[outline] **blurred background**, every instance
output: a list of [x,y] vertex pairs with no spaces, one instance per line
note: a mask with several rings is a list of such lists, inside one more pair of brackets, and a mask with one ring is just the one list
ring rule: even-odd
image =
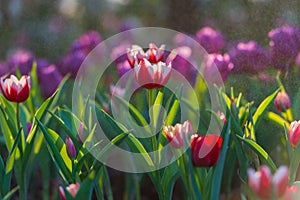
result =
[[72,41],[88,30],[95,30],[99,32],[103,39],[107,38],[121,31],[131,28],[150,26],[165,27],[190,34],[194,34],[202,27],[208,25],[219,30],[223,33],[227,40],[255,40],[264,46],[268,44],[267,34],[273,28],[285,23],[292,25],[297,25],[300,18],[300,2],[296,0],[228,0],[224,1],[220,0],[187,0],[183,2],[180,0],[156,0],[150,1],[128,0],[91,0],[87,1],[79,0],[59,0],[55,1],[37,0],[0,0],[0,40],[1,44],[0,53],[0,59],[6,59],[9,54],[14,48],[21,47],[30,50],[39,57],[46,58],[53,62],[60,58],[67,50]]

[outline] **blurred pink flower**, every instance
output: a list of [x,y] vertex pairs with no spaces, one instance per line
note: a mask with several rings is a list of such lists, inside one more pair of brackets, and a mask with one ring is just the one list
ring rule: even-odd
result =
[[300,121],[293,121],[290,125],[289,131],[288,132],[290,143],[292,147],[296,147],[298,144],[300,137]]
[[[66,187],[66,189],[70,194],[71,196],[75,198],[80,188],[80,184],[78,183],[74,184],[70,184],[70,185]],[[64,190],[62,186],[60,186],[58,190],[59,190],[59,194],[62,200],[66,200],[66,198]]]
[[280,112],[284,112],[290,108],[291,106],[290,98],[289,97],[287,93],[285,92],[279,92],[276,97],[274,101],[275,106],[278,111]]

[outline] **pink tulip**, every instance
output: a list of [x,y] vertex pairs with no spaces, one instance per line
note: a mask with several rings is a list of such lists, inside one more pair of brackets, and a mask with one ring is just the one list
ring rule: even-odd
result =
[[171,61],[167,64],[163,62],[159,62],[156,64],[151,64],[148,60],[144,58],[145,59],[141,60],[139,64],[135,63],[134,71],[134,75],[138,83],[143,87],[147,89],[154,89],[162,87],[167,83],[170,77],[172,68],[171,65]]
[[[67,188],[66,186],[66,190],[70,193],[71,196],[75,198],[80,188],[80,184],[78,183],[74,184],[70,184]],[[58,190],[59,190],[59,194],[62,200],[66,200],[66,198],[63,187],[61,185]]]
[[291,146],[296,147],[298,144],[300,137],[300,121],[293,121],[290,126],[288,133]]
[[291,104],[290,99],[287,93],[285,92],[279,92],[276,97],[274,101],[275,106],[278,111],[281,112],[285,111],[291,107]]
[[[275,195],[278,198],[282,197],[285,193],[286,189],[288,185],[288,167],[284,166],[279,167],[273,177],[271,173],[269,168],[266,166],[262,166],[259,170],[255,172],[253,169],[248,169],[248,183],[250,187],[256,196],[262,199],[271,199],[271,197]],[[274,190],[275,194],[271,194]]]
[[163,131],[166,137],[169,142],[174,148],[179,148],[177,149],[184,147],[186,143],[185,143],[189,137],[189,136],[193,134],[192,126],[191,125],[189,121],[186,121],[182,124],[177,123],[175,126],[165,126],[163,129]]

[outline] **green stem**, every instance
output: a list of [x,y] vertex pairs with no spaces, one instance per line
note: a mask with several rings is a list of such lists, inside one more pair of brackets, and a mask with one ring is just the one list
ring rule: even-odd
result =
[[20,114],[19,107],[19,103],[17,103],[16,106],[16,113],[17,127],[17,131],[21,130],[20,129]]

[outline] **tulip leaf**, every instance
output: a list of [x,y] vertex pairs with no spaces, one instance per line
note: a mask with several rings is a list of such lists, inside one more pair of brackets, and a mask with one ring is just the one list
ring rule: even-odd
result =
[[[268,112],[265,116],[266,119],[275,123],[284,128],[286,126],[289,126],[289,122],[288,122],[280,116],[273,112]],[[286,127],[288,128],[290,127]]]
[[[290,162],[289,175],[289,183],[290,185],[295,181],[298,167],[300,162],[300,146],[299,143],[292,153],[292,157]],[[291,145],[289,144],[288,144],[286,145]]]
[[230,125],[230,119],[229,117],[227,124],[227,126],[223,134],[222,135],[224,139],[223,141],[222,148],[219,159],[215,168],[214,174],[213,174],[211,190],[211,194],[210,198],[211,200],[218,199],[220,195],[221,185],[222,180],[223,176],[223,169],[224,169],[228,146],[230,135],[231,126]]
[[7,162],[6,165],[5,173],[8,174],[13,169],[15,157],[16,153],[18,149],[17,147],[20,141],[21,133],[22,133],[22,129],[20,129],[16,137],[13,145],[9,154],[9,156],[6,162]]
[[4,196],[2,200],[7,200],[11,199],[11,198],[15,192],[17,192],[19,190],[19,186],[17,186],[15,187]]
[[72,180],[70,172],[72,168],[72,164],[70,159],[67,154],[66,147],[66,146],[63,141],[56,132],[50,129],[46,129],[46,128],[36,117],[36,120],[40,129],[41,129],[47,144],[49,151],[50,154],[52,158],[64,180],[68,183]]
[[[58,111],[62,114],[60,115],[65,117],[61,117],[60,117],[52,112],[48,111],[51,115],[53,118],[67,134],[70,137],[74,144],[76,148],[77,151],[81,145],[79,144],[78,139],[77,132],[79,131],[75,128],[78,124],[78,128],[79,126],[80,120],[79,119],[75,117],[75,115],[66,110],[65,111],[63,115],[60,111]],[[75,125],[75,121],[78,122],[77,125]],[[66,114],[67,113],[69,114]]]
[[[118,146],[127,136],[128,138],[129,133],[128,132],[126,133],[122,133],[117,136],[112,140],[99,152],[99,148],[98,144],[100,143],[97,143],[87,150],[90,152],[93,152],[94,150],[94,154],[97,160],[103,160],[107,159],[102,157],[105,156],[109,156],[109,152],[116,146]],[[97,153],[98,152],[100,153]]]
[[173,104],[170,110],[170,111],[167,116],[165,123],[165,125],[171,125],[173,122],[178,112],[179,107],[180,105],[180,101],[176,99]]
[[[139,125],[144,127],[147,132],[151,133],[151,131],[149,127],[147,122],[141,113],[131,104],[122,98],[118,97],[119,96],[114,96],[115,100],[116,99],[123,104],[124,107],[125,105],[125,108],[129,109],[129,110],[132,115],[132,116],[137,123]],[[127,118],[127,121],[131,121],[132,120]],[[132,123],[131,124],[132,126]]]
[[161,186],[163,190],[165,197],[165,199],[172,199],[172,195],[174,187],[176,181],[180,176],[179,170],[177,165],[176,162],[173,162],[172,164],[165,168],[163,175],[161,179]]
[[277,94],[279,91],[279,89],[277,90],[273,93],[263,100],[263,101],[259,106],[253,116],[253,122],[255,127],[259,126],[258,125],[268,108],[271,104],[275,98]]
[[261,159],[263,161],[270,167],[273,172],[276,171],[277,168],[273,161],[267,152],[260,146],[255,142],[252,140],[240,137],[241,136],[237,135],[237,138],[241,140],[251,148]]

